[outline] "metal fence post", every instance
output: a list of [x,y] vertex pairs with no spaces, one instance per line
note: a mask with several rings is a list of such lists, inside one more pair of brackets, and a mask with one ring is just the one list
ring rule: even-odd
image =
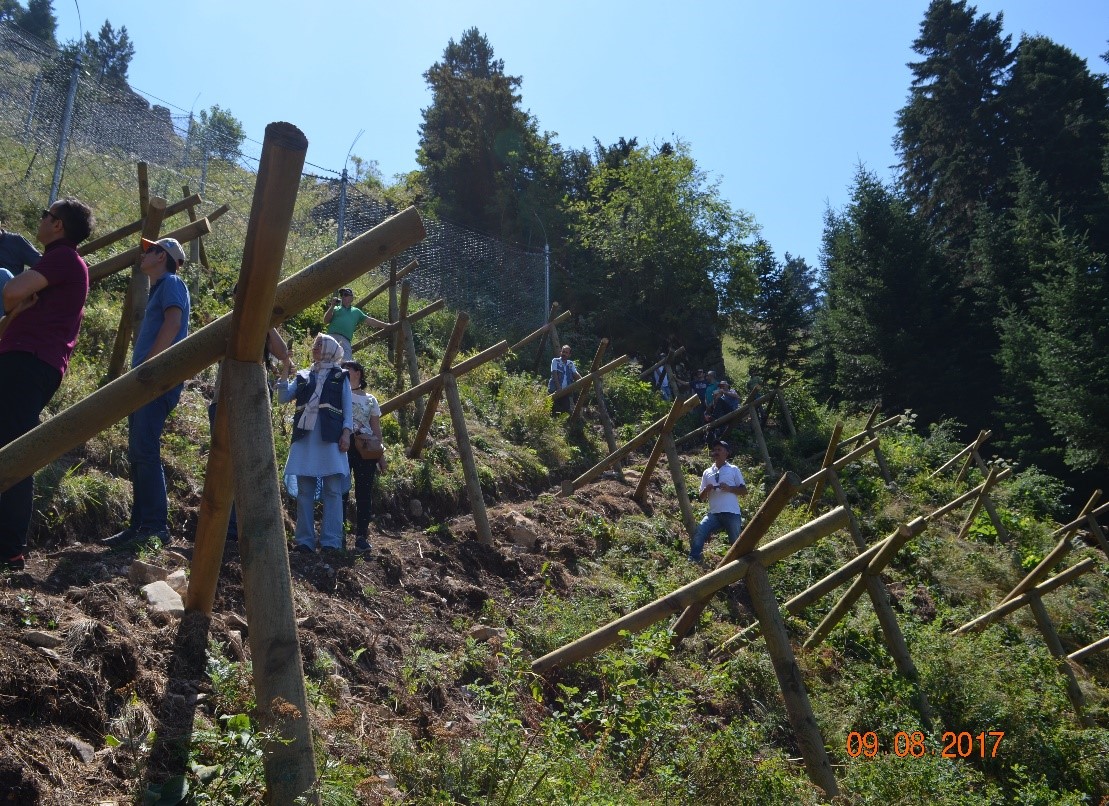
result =
[[81,51],[78,50],[71,73],[68,94],[61,124],[58,149],[49,200],[51,206],[57,199],[61,180],[62,170],[68,145],[69,135],[81,64]]

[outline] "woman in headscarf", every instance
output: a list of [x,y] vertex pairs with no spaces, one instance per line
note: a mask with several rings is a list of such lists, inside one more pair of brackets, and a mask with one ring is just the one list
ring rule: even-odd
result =
[[323,516],[319,537],[321,549],[341,551],[344,543],[342,497],[350,470],[347,456],[353,427],[351,389],[345,373],[340,366],[344,350],[334,338],[320,334],[312,344],[312,366],[277,384],[279,403],[296,399],[293,434],[285,474],[297,477],[297,510],[294,551],[309,553],[315,552],[314,499],[317,477],[322,479]]

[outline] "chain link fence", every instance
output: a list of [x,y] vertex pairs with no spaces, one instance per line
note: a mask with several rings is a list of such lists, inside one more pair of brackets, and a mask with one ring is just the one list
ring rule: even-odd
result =
[[[204,240],[211,270],[205,279],[212,289],[240,265],[262,142],[247,136],[237,147],[220,141],[213,127],[204,127],[193,114],[119,84],[98,80],[70,53],[33,38],[7,23],[0,25],[0,215],[8,228],[34,233],[42,207],[53,197],[76,196],[91,205],[98,219],[96,235],[104,234],[140,218],[136,162],[148,163],[149,192],[171,202],[197,192],[205,199],[198,213],[204,216],[222,204],[231,206]],[[408,276],[417,295],[429,299],[444,297],[452,307],[467,310],[484,333],[500,339],[532,329],[546,320],[547,263],[542,252],[524,250],[444,221],[426,220],[428,236],[399,260],[419,260],[419,268]],[[347,181],[345,172],[309,165],[318,173],[304,173],[282,272],[287,275],[336,248],[341,220],[344,240],[356,237],[398,211]],[[135,243],[130,240],[95,254],[100,260]],[[183,214],[162,225],[165,232],[188,223]]]

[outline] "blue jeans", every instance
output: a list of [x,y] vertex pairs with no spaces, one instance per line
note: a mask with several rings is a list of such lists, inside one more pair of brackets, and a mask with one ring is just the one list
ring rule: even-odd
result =
[[[324,548],[343,549],[343,516],[342,497],[347,476],[343,474],[334,474],[323,477],[323,490],[322,497],[323,513],[320,534],[320,545]],[[314,501],[316,486],[316,477],[297,475],[297,504],[295,540],[298,545],[305,545],[314,550],[316,541],[314,522]]]
[[128,451],[132,475],[133,497],[130,528],[143,534],[168,531],[168,507],[165,477],[160,452],[161,437],[166,420],[177,404],[183,387],[177,386],[129,415],[129,436]]
[[708,513],[701,521],[691,541],[690,559],[696,562],[700,562],[702,558],[703,548],[709,536],[715,532],[724,531],[728,534],[731,543],[735,542],[741,531],[744,519],[740,513]]

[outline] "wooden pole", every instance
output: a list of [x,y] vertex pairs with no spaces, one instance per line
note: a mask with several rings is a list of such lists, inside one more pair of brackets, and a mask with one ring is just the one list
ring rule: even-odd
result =
[[[400,394],[380,404],[381,411],[383,416],[441,387],[442,383],[441,374],[437,374]],[[507,341],[503,341],[449,368],[456,378],[491,360],[495,360],[508,351]]]
[[[887,419],[872,426],[869,430],[876,433],[890,426],[900,422],[902,415],[895,415]],[[841,444],[856,443],[865,438],[873,438],[874,435],[864,430],[848,438],[841,440]]]
[[996,482],[997,468],[995,467],[990,469],[985,481],[981,486],[981,490],[979,494],[975,499],[974,503],[959,531],[956,539],[961,540],[965,539],[983,503],[988,497],[989,491]]
[[454,329],[445,348],[440,368],[438,382],[429,393],[425,411],[416,432],[409,453],[410,458],[417,459],[421,455],[426,437],[430,430],[442,393],[442,376],[451,369],[451,365],[459,349],[470,318],[467,312],[458,312]]
[[664,432],[659,438],[667,457],[668,466],[675,489],[675,496],[678,500],[687,536],[692,537],[697,525],[696,517],[693,511],[688,493],[685,476],[673,437],[671,432]]
[[444,389],[450,411],[464,473],[465,483],[475,522],[479,542],[485,545],[492,545],[492,535],[487,515],[480,483],[480,479],[469,438],[461,400],[454,375],[449,372],[443,374]]
[[785,703],[788,717],[810,778],[830,798],[838,797],[839,791],[824,745],[824,741],[814,717],[804,683],[790,644],[788,635],[766,571],[760,564],[750,566],[746,577],[753,608],[757,615]]
[[[374,331],[360,340],[352,344],[352,353],[362,350],[373,341],[386,335],[399,331],[401,327],[401,322],[392,322],[381,328]],[[446,300],[440,299],[411,314],[407,318],[407,323],[412,324],[444,308]]]
[[1059,636],[1044,604],[1038,594],[1033,593],[1029,594],[1029,606],[1051,654],[1056,659],[1060,672],[1064,675],[1066,692],[1076,713],[1078,721],[1083,727],[1094,727],[1094,721],[1085,714],[1085,699],[1066,654]]
[[806,488],[826,481],[833,472],[838,472],[861,456],[870,451],[877,445],[879,439],[875,438],[836,460],[828,467],[823,468],[801,482],[802,488]]
[[[89,266],[89,277],[90,285],[100,281],[113,274],[134,264],[137,259],[141,258],[141,246],[135,246],[101,262]],[[183,242],[211,232],[210,218],[203,218],[171,232],[162,234],[161,237],[171,237]]]
[[395,382],[395,392],[399,392],[403,389],[404,379],[404,370],[406,351],[407,329],[403,326],[407,319],[410,289],[411,287],[409,281],[403,281],[401,289],[397,313],[397,320],[401,325],[396,334],[397,338],[394,352]]
[[[572,421],[580,416],[590,392],[594,386],[591,382],[583,385],[569,418]],[[589,375],[596,379],[594,374],[600,369],[603,358],[609,344],[609,339],[606,337],[600,341],[590,368]]]
[[[660,438],[656,443],[642,471],[640,480],[633,494],[632,498],[641,504],[645,503],[650,480],[656,465],[666,449]],[[682,415],[681,412],[684,407],[681,401],[674,401],[663,423],[660,434],[669,434]],[[692,398],[685,400],[684,404],[689,404]],[[696,401],[692,404],[696,406]]]
[[[113,380],[123,373],[132,336],[142,319],[142,313],[136,314],[135,305],[140,304],[144,310],[147,299],[148,280],[139,267],[141,256],[132,268],[132,274],[121,307],[120,321],[116,332],[111,355],[105,377],[106,382]],[[157,239],[163,218],[166,204],[165,200],[157,197],[148,200],[142,237],[151,240]]]
[[591,383],[594,379],[599,378],[618,368],[630,360],[629,356],[625,354],[607,363],[596,370],[588,373],[567,386],[548,395],[553,401],[571,395]]
[[750,414],[754,407],[768,400],[773,396],[773,391],[759,398],[742,405],[735,410],[711,421],[676,439],[676,444],[682,444],[708,431],[733,422],[737,423]]
[[599,376],[593,382],[598,415],[601,422],[607,446],[610,452],[615,451],[618,446],[614,424],[609,412],[606,404],[602,380]]
[[[663,358],[657,361],[652,365],[641,371],[640,376],[641,380],[651,380],[654,371],[681,356],[685,351],[685,347],[681,346],[674,350],[669,351]],[[673,389],[676,395],[676,388]]]
[[1029,604],[1033,595],[1041,597],[1059,587],[1096,568],[1096,562],[1091,558],[1087,558],[1048,580],[1013,598],[1004,600],[995,608],[952,631],[953,636],[982,630],[1007,615]]
[[766,471],[767,477],[772,477],[777,474],[772,463],[757,412],[757,408],[753,403],[750,408],[751,412],[751,422],[753,434],[763,460],[764,467]]
[[[140,212],[141,218],[95,239],[82,243],[78,248],[78,253],[83,256],[89,255],[103,248],[142,231],[145,221],[145,207]],[[203,202],[199,194],[192,194],[183,199],[168,205],[165,209],[164,220]]]
[[[389,303],[388,305],[389,321],[395,324],[399,319],[399,309],[397,285],[397,262],[394,257],[390,262]],[[399,329],[392,334],[391,345],[392,351],[391,355],[395,363],[398,361],[400,353],[398,349],[401,329]]]
[[889,540],[884,541],[881,548],[870,561],[862,574],[841,598],[804,643],[805,648],[812,648],[823,642],[867,588],[867,575],[877,575],[889,563],[904,544],[926,528],[928,522],[922,518],[916,518],[908,524],[900,524]]
[[418,267],[418,260],[413,260],[407,264],[396,272],[395,277],[391,274],[389,279],[386,280],[373,289],[370,293],[355,303],[354,307],[361,307],[367,304],[385,291],[393,286],[394,282],[401,280]]
[[980,432],[979,437],[965,447],[938,469],[931,474],[929,478],[934,478],[941,474],[954,465],[961,459],[975,449],[979,442],[979,440],[983,441],[991,435],[992,431]]
[[549,321],[539,328],[533,331],[522,339],[511,346],[510,351],[517,354],[521,348],[535,339],[548,333],[553,326],[567,319],[573,314],[568,310],[561,313],[556,317]]
[[[622,447],[610,454],[577,478],[572,481],[564,481],[559,497],[564,497],[596,478],[608,467],[624,458],[658,433],[666,421],[665,417],[656,421]],[[697,400],[694,396],[681,403],[682,415],[694,405]]]
[[[211,268],[209,263],[205,245],[202,239],[199,237],[190,242],[190,259],[195,261],[202,265],[207,269]],[[195,209],[195,205],[191,205],[186,208],[190,222],[196,222],[198,219]],[[190,189],[187,183],[182,189],[184,198],[190,198]],[[199,196],[195,197],[199,200]]]
[[[0,449],[0,492],[39,469],[216,361],[225,353],[230,330],[231,313],[218,319],[112,382]],[[271,326],[307,308],[336,287],[365,271],[365,264],[383,260],[406,249],[424,237],[425,233],[419,214],[414,208],[409,208],[354,239],[279,284],[272,312]]]
[[[736,540],[728,549],[718,567],[735,560],[753,550],[801,487],[799,478],[795,473],[785,472],[744,528]],[[708,599],[692,605],[682,612],[672,628],[672,644],[676,648],[695,625],[700,615],[707,605]]]
[[956,478],[956,484],[962,482],[965,478],[971,466],[975,463],[976,459],[981,459],[978,455],[978,450],[981,445],[987,438],[987,431],[983,429],[979,433],[964,461],[959,473]]
[[136,163],[139,203],[139,212],[140,216],[146,216],[149,204],[149,188],[148,165],[145,161],[140,161]]
[[[834,427],[821,465],[822,469],[826,469],[833,464],[838,447],[843,428],[843,422],[837,422]],[[824,484],[823,480],[818,480],[813,490],[808,507],[810,512],[815,512],[818,503],[823,493]]]
[[1071,653],[1067,656],[1069,660],[1077,661],[1087,656],[1104,650],[1109,648],[1109,635],[1103,638],[1077,650]]
[[[402,323],[402,328],[405,340],[405,357],[409,375],[410,385],[414,387],[420,383],[418,361],[416,353],[414,335],[410,319],[406,318]],[[425,410],[424,401],[418,397],[415,401],[415,413],[417,422],[422,420]]]
[[534,672],[543,673],[553,668],[575,662],[596,653],[621,640],[621,633],[639,631],[712,595],[717,591],[742,578],[753,564],[769,565],[786,557],[843,527],[846,522],[846,513],[838,507],[744,557],[727,564],[660,598],[534,661],[531,667]]
[[[302,132],[290,123],[273,123],[267,126],[248,226],[224,366],[227,395],[217,408],[228,408],[234,490],[237,501],[243,581],[257,701],[263,726],[278,730],[285,741],[271,744],[264,757],[268,802],[289,803],[301,796],[316,804],[319,797],[309,792],[317,780],[302,662],[299,650],[272,429],[257,424],[272,422],[268,384],[261,358],[271,322],[274,300],[308,143]],[[222,553],[228,519],[206,518],[202,509],[195,554],[208,555],[205,571],[209,578],[198,581],[197,601],[214,583],[213,560]],[[208,478],[205,483],[226,487],[229,480]],[[198,601],[205,612],[210,612],[211,600]]]

